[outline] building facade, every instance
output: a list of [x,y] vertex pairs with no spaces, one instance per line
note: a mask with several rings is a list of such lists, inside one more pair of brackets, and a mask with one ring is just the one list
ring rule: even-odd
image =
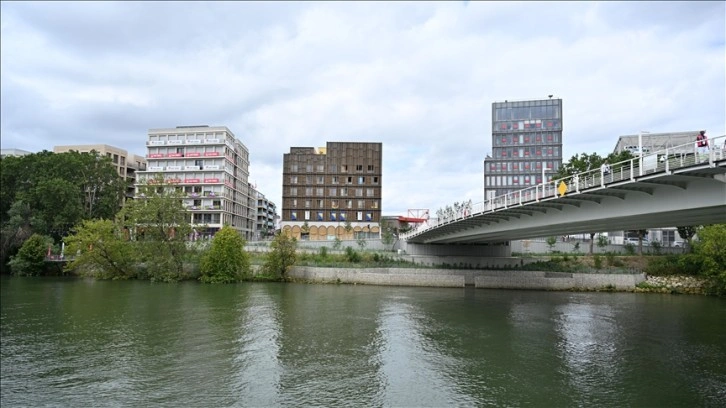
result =
[[137,172],[145,171],[147,163],[145,158],[134,154],[129,154],[126,150],[116,147],[103,144],[90,144],[86,145],[70,145],[54,146],[53,153],[61,153],[75,151],[82,153],[89,153],[93,151],[97,152],[102,157],[106,157],[110,158],[120,177],[127,181],[128,185],[126,192],[127,200],[134,197]]
[[33,153],[25,150],[15,148],[11,148],[9,149],[0,149],[0,158],[11,156],[17,157],[31,154]]
[[351,239],[362,237],[378,236],[380,232],[382,193],[382,143],[344,142],[327,142],[325,148],[302,147],[291,147],[289,153],[284,154],[283,161],[282,203],[281,226],[283,231],[297,238],[315,240]]
[[160,176],[168,183],[179,185],[186,197],[184,204],[189,212],[190,222],[196,232],[195,236],[209,238],[224,226],[228,225],[235,229],[247,240],[253,239],[256,219],[256,199],[248,182],[249,174],[249,153],[247,149],[226,126],[179,126],[175,128],[150,129],[148,133],[147,148],[147,170],[142,173],[136,186],[136,193],[140,195],[139,186]]
[[268,199],[266,196],[258,191],[256,191],[256,207],[257,211],[256,216],[256,239],[264,239],[273,236],[276,230],[277,214],[276,204]]
[[642,143],[643,155],[652,152],[669,150],[669,154],[692,154],[695,150],[696,137],[700,130],[678,132],[656,133],[644,132],[638,135],[624,135],[619,137],[613,152],[618,153],[626,150],[631,152],[633,155],[637,155],[640,148],[639,143]]
[[562,131],[563,127],[562,100],[549,98],[540,100],[514,101],[496,102],[492,104],[492,155],[484,159],[484,198],[488,199],[539,184],[545,181],[550,181],[562,165]]

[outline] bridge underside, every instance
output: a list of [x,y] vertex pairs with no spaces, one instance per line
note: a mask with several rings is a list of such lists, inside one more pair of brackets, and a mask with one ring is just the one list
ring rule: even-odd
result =
[[726,223],[726,161],[722,160],[714,165],[704,164],[667,173],[663,172],[646,175],[629,180],[594,187],[565,195],[479,213],[467,218],[455,220],[406,238],[408,243],[431,244],[461,244],[494,243],[529,238],[573,234],[721,223]]

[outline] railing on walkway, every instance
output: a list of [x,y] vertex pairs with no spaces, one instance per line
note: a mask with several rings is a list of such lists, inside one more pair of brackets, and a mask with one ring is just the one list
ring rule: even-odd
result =
[[[492,212],[543,200],[555,199],[563,195],[577,193],[591,188],[604,187],[609,184],[625,181],[633,181],[637,178],[646,175],[661,172],[669,173],[674,170],[708,162],[712,166],[714,162],[726,160],[726,135],[709,139],[709,148],[699,148],[695,141],[653,152],[637,157],[610,165],[611,173],[606,173],[601,169],[595,169],[547,182],[503,195],[475,204],[469,209],[465,207],[458,213],[438,219],[430,220],[428,224],[421,225],[417,228],[401,235],[403,240],[440,226]],[[566,189],[564,194],[560,194],[559,189],[563,182]]]

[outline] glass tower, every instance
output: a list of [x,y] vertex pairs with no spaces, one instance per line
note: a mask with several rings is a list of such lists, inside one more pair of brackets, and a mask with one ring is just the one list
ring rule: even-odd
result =
[[562,99],[549,99],[540,100],[493,102],[492,107],[492,155],[484,159],[484,198],[489,199],[504,194],[539,184],[544,180],[551,182],[553,175],[557,173],[562,163]]

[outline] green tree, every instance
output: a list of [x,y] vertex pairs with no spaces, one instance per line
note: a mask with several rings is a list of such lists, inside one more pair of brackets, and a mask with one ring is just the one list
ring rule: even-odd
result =
[[687,246],[689,249],[689,251],[692,251],[692,240],[694,236],[698,233],[700,226],[678,226],[677,229],[679,236],[686,240]]
[[139,189],[142,197],[127,202],[117,216],[118,223],[129,230],[131,239],[138,241],[143,241],[143,245],[136,245],[143,260],[146,265],[152,280],[171,281],[176,281],[184,277],[184,263],[190,254],[187,238],[191,232],[190,217],[183,204],[184,193],[178,186],[171,184],[166,184],[160,176],[155,179],[147,180]]
[[33,214],[33,211],[30,205],[23,201],[19,200],[12,203],[11,207],[7,213],[7,219],[3,221],[2,228],[0,232],[0,257],[1,265],[5,265],[12,254],[18,250],[25,240],[29,238],[35,230],[45,231],[43,220]]
[[[109,158],[97,156],[96,152],[88,153],[71,152],[58,154],[47,151],[17,157],[7,157],[0,159],[0,218],[2,222],[0,229],[2,245],[2,260],[3,264],[31,233],[37,233],[50,236],[58,241],[84,219],[102,218],[111,219],[118,210],[124,193],[125,185]],[[18,234],[18,222],[10,212],[15,207],[14,215],[21,213],[26,222],[23,223],[23,234]],[[16,207],[18,202],[23,202],[21,212]]]
[[251,270],[249,254],[244,249],[245,241],[239,233],[230,226],[224,226],[221,230],[216,233],[211,243],[209,250],[202,256],[201,263],[201,272],[200,281],[207,283],[231,283],[240,281],[250,276]]
[[554,236],[549,236],[551,237],[547,237],[546,242],[550,250],[551,251],[552,251],[557,241],[557,238]]
[[13,274],[23,276],[35,276],[40,275],[46,270],[45,257],[47,252],[47,248],[52,245],[52,238],[33,233],[23,244],[16,255],[12,257],[9,263],[12,270]]
[[694,251],[701,261],[702,267],[702,274],[712,280],[715,293],[721,295],[726,295],[726,239],[726,224],[718,224],[703,227],[699,231],[699,241],[695,246]]
[[270,250],[267,254],[265,262],[263,266],[263,271],[270,276],[277,276],[284,277],[288,270],[296,262],[296,256],[297,240],[284,233],[278,233],[271,243]]
[[111,220],[84,220],[64,241],[67,245],[67,251],[70,261],[64,268],[68,271],[74,271],[81,275],[91,276],[103,279],[129,279],[137,276],[136,271],[138,266],[137,249],[135,243],[127,240],[125,232]]
[[[392,245],[394,242],[394,236],[392,228],[390,226],[386,226],[383,230],[381,240],[384,245]],[[391,250],[393,249],[392,247]]]

